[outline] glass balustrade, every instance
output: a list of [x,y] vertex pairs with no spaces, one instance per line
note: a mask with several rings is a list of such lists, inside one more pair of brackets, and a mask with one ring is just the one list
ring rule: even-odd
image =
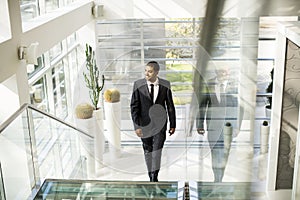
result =
[[188,182],[189,190],[190,199],[250,199],[255,196],[255,192],[251,190],[252,183],[250,182],[225,182],[221,183],[205,182],[199,182],[192,181]]
[[[94,152],[90,146],[93,146],[93,137],[85,134],[80,130],[46,113],[31,106],[25,105],[18,110],[15,114],[0,126],[0,160],[2,168],[2,173],[3,187],[5,190],[6,199],[30,199],[34,192],[46,178],[79,179],[86,178],[87,174],[87,170],[86,161],[92,157]],[[4,193],[0,189],[2,197]]]

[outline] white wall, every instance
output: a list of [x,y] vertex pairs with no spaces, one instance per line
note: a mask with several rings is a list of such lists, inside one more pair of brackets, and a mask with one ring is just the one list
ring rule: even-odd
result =
[[[0,92],[1,96],[0,101],[0,124],[4,121],[16,111],[19,107],[19,102],[17,92],[8,88],[14,88],[12,87],[11,86],[11,82],[12,83],[16,83],[14,81],[12,82],[12,79],[15,79],[15,77],[12,77],[2,84],[0,84]],[[9,84],[10,86],[8,87],[5,85]],[[16,85],[14,84],[15,86],[16,88]],[[17,88],[14,89],[17,90]]]

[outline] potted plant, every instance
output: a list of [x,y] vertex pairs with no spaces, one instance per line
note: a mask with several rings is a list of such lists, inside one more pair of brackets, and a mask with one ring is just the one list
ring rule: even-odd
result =
[[89,90],[89,96],[93,106],[95,110],[98,110],[99,109],[98,105],[100,96],[100,93],[102,90],[103,89],[105,80],[104,75],[102,75],[102,82],[101,86],[99,83],[100,79],[100,72],[98,67],[97,66],[95,56],[95,52],[90,45],[86,44],[86,48],[85,52],[86,56],[86,66],[87,72],[83,72],[84,79],[86,84],[86,86]]
[[87,119],[92,118],[93,114],[93,109],[94,109],[92,105],[88,103],[81,103],[77,105],[75,111],[76,117],[79,119]]
[[[104,130],[103,125],[103,110],[99,106],[100,94],[104,86],[105,79],[103,74],[102,76],[102,80],[100,80],[100,71],[96,63],[95,52],[90,45],[86,44],[85,54],[86,58],[85,65],[86,69],[83,73],[85,83],[89,93],[89,97],[91,101],[90,106],[85,105],[80,107],[89,108],[89,114],[91,114],[91,106],[92,108],[92,115],[88,120],[84,119],[80,123],[81,128],[85,128],[88,134],[94,137],[94,147],[91,148],[89,155],[93,155],[94,153],[94,158],[90,159],[89,158],[90,162],[95,162],[94,170],[101,168],[102,164],[105,142],[105,139],[103,134]],[[94,173],[91,167],[91,174]],[[79,115],[79,113],[76,114]]]
[[120,93],[118,89],[114,88],[110,89],[105,90],[104,94],[104,98],[105,102],[114,103],[119,102],[120,100]]

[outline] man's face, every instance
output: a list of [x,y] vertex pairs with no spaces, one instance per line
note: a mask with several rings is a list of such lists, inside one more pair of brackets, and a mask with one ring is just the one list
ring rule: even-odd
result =
[[145,70],[144,74],[145,72],[145,77],[147,81],[154,82],[156,81],[158,73],[158,71],[155,71],[153,67],[149,66],[147,66],[146,65]]
[[228,80],[229,76],[229,72],[228,69],[220,69],[216,70],[216,72],[218,81],[223,81]]

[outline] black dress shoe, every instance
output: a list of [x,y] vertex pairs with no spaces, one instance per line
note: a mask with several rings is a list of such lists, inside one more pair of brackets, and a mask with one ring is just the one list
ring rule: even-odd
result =
[[150,182],[158,182],[158,174],[156,172],[152,172],[150,176]]

